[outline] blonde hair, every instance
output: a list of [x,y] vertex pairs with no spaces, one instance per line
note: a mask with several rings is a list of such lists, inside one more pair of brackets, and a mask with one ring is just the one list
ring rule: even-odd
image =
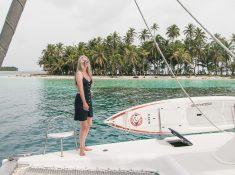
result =
[[[82,59],[85,58],[89,61],[88,57],[84,55],[83,55],[78,58],[77,67],[76,74],[79,70],[80,71],[82,72],[83,66]],[[86,70],[89,76],[92,77],[92,72],[90,62],[88,64],[87,70]]]

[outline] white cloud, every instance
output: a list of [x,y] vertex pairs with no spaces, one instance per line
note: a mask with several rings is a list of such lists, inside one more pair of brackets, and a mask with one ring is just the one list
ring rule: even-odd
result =
[[[129,27],[135,27],[139,31],[145,27],[143,22],[132,0],[49,0],[28,0],[24,11],[13,39],[7,55],[2,66],[15,66],[20,68],[20,70],[40,70],[37,62],[42,50],[49,43],[61,42],[67,44],[75,44],[81,41],[86,41],[97,36],[105,36],[114,31],[124,34]],[[232,33],[235,33],[234,15],[235,0],[181,0],[200,20],[204,24],[214,33],[220,33],[226,37],[230,37]],[[182,29],[184,26],[193,21],[185,11],[177,4],[176,0],[138,0],[138,1],[149,24],[156,22],[160,25],[160,34],[165,34],[166,28],[170,25],[175,23]],[[0,29],[3,24],[4,19],[10,4],[12,0],[0,0]]]

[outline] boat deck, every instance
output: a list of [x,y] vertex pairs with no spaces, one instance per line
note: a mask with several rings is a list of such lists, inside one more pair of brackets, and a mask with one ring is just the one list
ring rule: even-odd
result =
[[[193,164],[194,160],[191,156],[195,153],[199,153],[196,155],[201,155],[197,160],[197,164],[200,164],[199,158],[203,159],[203,154],[211,159],[208,152],[214,151],[232,138],[233,134],[219,133],[210,133],[206,134],[190,135],[185,137],[192,142],[193,146],[174,147],[166,141],[177,139],[174,137],[170,137],[163,140],[151,139],[117,143],[92,146],[93,151],[87,152],[85,157],[79,156],[79,152],[76,150],[64,151],[64,157],[60,157],[60,152],[49,153],[44,155],[37,155],[20,158],[18,161],[19,166],[25,167],[23,166],[34,168],[55,169],[78,170],[100,171],[102,172],[107,170],[128,172],[132,171],[149,173],[154,172],[156,173],[160,170],[164,171],[163,168],[166,161],[172,169],[167,172],[175,172],[183,170],[192,174],[197,171],[202,172],[201,169]],[[210,162],[204,162],[203,167],[210,166]],[[185,165],[184,168],[179,168],[179,164]],[[189,161],[179,161],[183,159],[187,160]],[[192,168],[191,166],[195,166],[197,168]]]

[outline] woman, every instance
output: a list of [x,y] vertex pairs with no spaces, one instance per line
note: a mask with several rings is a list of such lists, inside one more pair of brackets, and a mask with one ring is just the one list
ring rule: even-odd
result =
[[92,107],[91,94],[91,90],[90,90],[92,82],[92,76],[90,62],[88,58],[84,55],[78,59],[77,68],[76,74],[75,77],[76,86],[78,90],[78,92],[75,99],[75,113],[74,120],[79,120],[80,122],[80,156],[85,156],[85,151],[91,151],[91,149],[85,146],[85,141],[89,132],[89,130],[92,124],[93,111]]

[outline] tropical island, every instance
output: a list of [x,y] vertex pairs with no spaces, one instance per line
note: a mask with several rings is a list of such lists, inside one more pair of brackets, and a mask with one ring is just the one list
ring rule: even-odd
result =
[[[75,75],[77,60],[80,55],[86,55],[90,58],[93,74],[100,76],[143,76],[147,75],[158,76],[171,76],[170,72],[157,50],[153,42],[147,29],[138,32],[133,28],[129,28],[124,36],[120,36],[116,31],[103,38],[99,37],[94,38],[86,42],[80,42],[76,45],[70,46],[66,46],[62,43],[50,44],[44,49],[38,63],[49,75]],[[206,33],[201,29],[189,23],[182,31],[183,35],[180,35],[181,31],[177,25],[172,25],[167,28],[166,37],[157,34],[159,27],[155,22],[151,27],[151,29],[155,37],[155,38],[173,71],[179,76],[196,76],[200,75],[205,76],[234,76],[235,66],[235,62],[223,48],[206,35]],[[219,34],[214,34],[218,39],[231,50],[235,52],[235,34],[232,34],[231,38],[227,39]]]
[[18,71],[18,68],[16,67],[0,67],[0,71]]

